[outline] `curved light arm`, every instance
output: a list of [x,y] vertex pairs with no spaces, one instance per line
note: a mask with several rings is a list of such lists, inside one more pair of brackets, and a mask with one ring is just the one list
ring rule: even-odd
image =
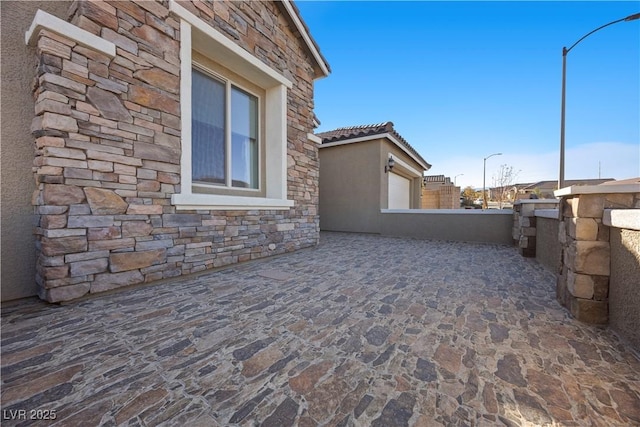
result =
[[569,48],[563,48],[563,55],[565,55],[579,43],[590,35],[606,27],[622,21],[630,21],[640,19],[640,13],[635,13],[637,14],[630,15],[624,18],[613,21],[599,27],[593,30],[582,37],[577,41]]
[[486,160],[490,158],[491,157],[499,155],[502,155],[502,153],[496,153],[492,154],[484,158],[484,160]]

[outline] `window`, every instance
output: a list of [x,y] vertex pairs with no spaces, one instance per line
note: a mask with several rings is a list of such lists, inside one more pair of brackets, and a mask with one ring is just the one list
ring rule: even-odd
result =
[[169,9],[180,17],[180,39],[181,171],[180,192],[171,196],[172,203],[179,210],[209,209],[213,210],[289,209],[295,202],[287,199],[287,89],[292,87],[292,82],[249,53],[227,37],[177,3],[172,1]]
[[258,98],[226,81],[217,78],[194,66],[192,80],[192,183],[197,186],[217,185],[225,187],[259,189]]

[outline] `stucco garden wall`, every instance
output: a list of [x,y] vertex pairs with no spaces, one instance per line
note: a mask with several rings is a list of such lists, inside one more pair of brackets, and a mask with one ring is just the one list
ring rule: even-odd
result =
[[559,223],[558,219],[554,218],[536,217],[536,260],[546,267],[550,271],[556,274],[560,272],[561,268],[562,254],[562,249],[558,237],[558,231]]
[[512,210],[464,210],[460,209],[448,210],[444,209],[432,210],[413,209],[411,210],[383,210],[381,214],[381,234],[391,236],[404,236],[414,238],[460,241],[495,243],[504,244],[511,244]]
[[[609,320],[611,328],[631,344],[640,355],[640,230],[634,230],[615,227],[611,227],[610,235],[611,255],[611,270],[609,290]],[[640,216],[637,215],[637,224],[640,229]]]
[[37,279],[40,297],[49,301],[63,301],[124,286],[173,277],[315,245],[319,240],[318,208],[318,154],[316,145],[306,137],[313,131],[313,91],[314,67],[310,55],[276,2],[179,2],[182,6],[293,83],[287,91],[287,198],[294,201],[294,208],[279,210],[177,210],[170,197],[180,191],[181,118],[180,91],[180,20],[169,8],[169,2],[100,2],[78,1],[72,13],[72,24],[116,45],[115,57],[43,29],[37,36],[38,79],[33,96],[37,99],[32,127],[36,148],[35,167],[38,186],[34,201],[39,219],[37,231]]

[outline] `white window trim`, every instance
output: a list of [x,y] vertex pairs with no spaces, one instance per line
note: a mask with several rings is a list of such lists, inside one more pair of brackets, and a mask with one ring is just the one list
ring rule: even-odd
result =
[[[256,194],[261,192],[263,186],[262,181],[262,162],[258,161],[258,188],[238,187],[232,186],[232,146],[230,138],[232,118],[231,114],[225,114],[225,184],[217,184],[201,182],[196,182],[192,183],[192,187],[207,189],[224,189]],[[259,114],[262,110],[262,97],[243,85],[215,72],[199,62],[194,60],[192,68],[198,69],[202,73],[213,79],[217,80],[224,85],[225,91],[225,108],[227,112],[231,111],[231,104],[232,92],[234,88],[243,91],[257,99],[258,107],[258,130],[262,125],[262,121]],[[262,147],[262,135],[258,131],[258,160],[264,155]]]
[[[170,10],[180,17],[181,44],[180,49],[181,74],[180,89],[182,140],[181,165],[181,192],[172,196],[172,202],[178,210],[217,210],[288,209],[294,205],[294,201],[287,199],[287,91],[293,83],[256,58],[173,0],[170,3]],[[192,188],[191,155],[191,118],[192,52],[194,45],[206,56],[264,89],[265,93],[265,121],[264,125],[265,145],[264,159],[265,163],[265,197],[216,195],[193,193]]]

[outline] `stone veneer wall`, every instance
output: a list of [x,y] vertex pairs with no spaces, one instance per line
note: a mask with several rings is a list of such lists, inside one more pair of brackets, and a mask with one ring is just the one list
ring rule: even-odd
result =
[[558,201],[554,199],[525,199],[516,201],[513,207],[513,223],[512,234],[514,245],[518,247],[520,254],[525,257],[536,257],[536,241],[537,229],[536,231],[537,221],[535,211],[542,209],[556,209],[558,206]]
[[640,209],[640,192],[618,192],[604,193],[609,189],[616,189],[612,186],[601,186],[603,194],[587,194],[581,193],[565,195],[560,206],[563,221],[560,222],[558,238],[562,246],[563,256],[562,272],[558,275],[557,288],[557,299],[579,320],[590,323],[608,323],[608,302],[611,268],[610,226],[603,224],[604,209]]
[[171,203],[171,195],[180,191],[180,165],[179,20],[169,12],[167,1],[126,1],[100,2],[78,1],[71,13],[71,23],[117,45],[115,59],[43,29],[37,39],[38,74],[34,87],[36,117],[32,123],[36,152],[34,166],[37,188],[32,199],[40,221],[37,230],[37,279],[40,297],[54,303],[124,286],[173,277],[315,245],[319,240],[318,197],[318,148],[306,138],[313,129],[313,65],[305,49],[274,2],[183,2],[179,3],[290,80],[294,87],[288,90],[288,198],[296,202],[290,210],[216,211],[177,211]]

